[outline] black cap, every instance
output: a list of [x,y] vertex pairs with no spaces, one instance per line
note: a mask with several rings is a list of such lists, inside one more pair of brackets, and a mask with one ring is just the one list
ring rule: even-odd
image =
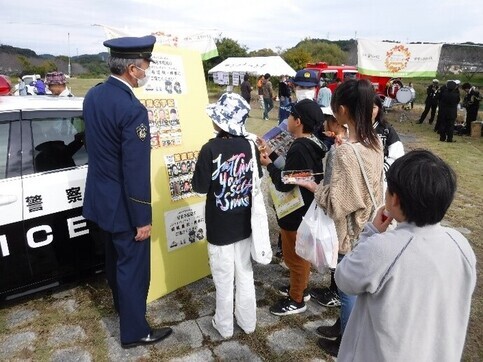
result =
[[313,130],[321,124],[322,124],[324,120],[324,116],[320,106],[314,101],[309,99],[304,99],[300,101],[291,105],[290,108],[290,112],[294,114],[295,117],[300,118],[302,123],[308,127],[308,128]]
[[103,43],[106,47],[110,48],[110,55],[113,57],[128,59],[144,59],[150,62],[154,61],[151,58],[154,45],[156,41],[156,37],[151,35],[141,37],[124,37],[107,40]]

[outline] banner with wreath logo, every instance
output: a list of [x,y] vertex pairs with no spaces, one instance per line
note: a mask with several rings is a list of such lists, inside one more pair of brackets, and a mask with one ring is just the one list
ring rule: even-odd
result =
[[389,77],[435,77],[437,70],[441,52],[442,44],[409,44],[358,39],[358,70],[360,74]]

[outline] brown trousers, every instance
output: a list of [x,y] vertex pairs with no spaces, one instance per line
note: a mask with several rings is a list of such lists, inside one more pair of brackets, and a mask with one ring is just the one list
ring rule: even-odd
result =
[[299,303],[303,301],[303,291],[307,288],[309,279],[310,269],[311,266],[309,262],[297,255],[295,251],[296,231],[290,231],[282,229],[281,228],[282,249],[284,260],[289,269],[290,275],[290,287],[289,294],[292,299]]

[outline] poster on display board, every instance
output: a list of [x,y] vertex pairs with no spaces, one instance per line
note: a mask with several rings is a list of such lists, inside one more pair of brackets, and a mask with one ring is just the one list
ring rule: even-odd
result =
[[192,50],[163,46],[156,44],[153,51],[153,59],[157,62],[152,64],[153,75],[145,88],[135,88],[136,95],[148,110],[151,138],[151,194],[153,217],[151,243],[151,283],[148,298],[149,302],[179,288],[209,275],[209,269],[204,222],[204,199],[191,191],[191,179],[199,150],[213,136],[212,122],[204,111],[209,102],[200,54]]
[[232,85],[234,86],[238,86],[240,83],[240,74],[237,72],[233,72],[232,75]]
[[205,240],[206,236],[205,215],[204,209],[205,203],[203,202],[196,204],[192,204],[188,207],[166,212],[165,215],[165,220],[167,240],[167,246],[169,252],[183,247],[190,246],[191,244]]
[[177,201],[181,199],[196,196],[192,189],[191,182],[193,176],[199,151],[189,151],[165,156],[165,161],[168,177],[171,196],[171,201]]

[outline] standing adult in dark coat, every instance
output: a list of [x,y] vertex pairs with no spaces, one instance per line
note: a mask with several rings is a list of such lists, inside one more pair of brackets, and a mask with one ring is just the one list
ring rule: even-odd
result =
[[456,82],[451,80],[447,82],[446,87],[443,87],[441,93],[440,98],[438,118],[439,126],[438,124],[438,129],[440,136],[440,141],[453,142],[453,138],[454,126],[457,116],[457,107],[460,101],[460,95],[458,87]]
[[481,98],[480,92],[477,88],[469,83],[463,83],[462,88],[466,94],[463,100],[463,107],[466,108],[466,119],[465,134],[471,135],[471,123],[477,119]]
[[157,342],[171,334],[171,328],[151,329],[146,319],[146,302],[150,279],[150,239],[152,215],[151,209],[150,162],[150,134],[147,110],[134,95],[133,88],[145,85],[148,79],[151,54],[155,41],[154,35],[140,38],[128,37],[108,40],[103,44],[111,50],[108,65],[112,74],[107,81],[89,90],[84,101],[85,136],[88,149],[89,162],[83,211],[84,217],[90,221],[89,225],[94,237],[102,238],[106,246],[106,274],[113,296],[115,308],[119,315],[121,344],[124,349]]
[[251,98],[251,92],[253,88],[252,87],[249,81],[249,75],[247,74],[244,75],[244,80],[241,84],[241,96],[246,100],[248,104],[250,104]]
[[423,112],[420,117],[419,121],[416,123],[422,124],[431,109],[430,119],[429,120],[429,124],[433,123],[436,112],[438,106],[439,98],[439,93],[440,89],[439,86],[439,82],[437,79],[433,79],[432,84],[428,86],[426,92],[427,92],[427,96],[425,100],[425,107]]
[[240,89],[241,87],[241,95],[246,101],[250,106],[251,96],[251,92],[253,89],[249,81],[249,75],[247,74],[244,75],[244,80],[241,84]]
[[279,110],[279,117],[278,124],[282,123],[285,119],[287,119],[290,113],[288,109],[287,108],[288,106],[291,102],[291,91],[289,86],[287,82],[287,77],[283,75],[279,83],[278,94],[280,103]]

